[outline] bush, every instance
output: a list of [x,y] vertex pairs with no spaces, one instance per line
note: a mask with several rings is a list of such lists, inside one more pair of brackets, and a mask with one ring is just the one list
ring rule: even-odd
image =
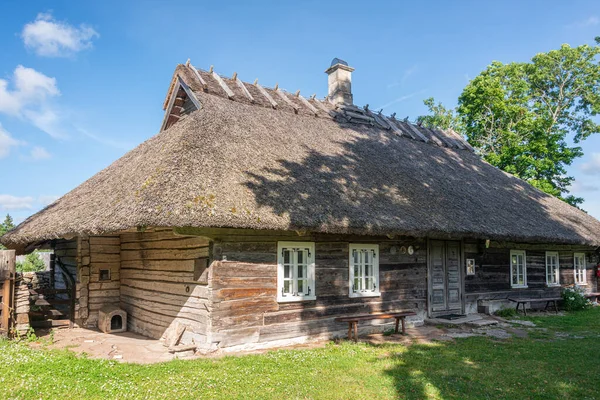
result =
[[503,318],[511,318],[516,316],[517,314],[517,312],[515,308],[503,308],[501,309],[496,311],[495,314],[500,317]]
[[583,310],[591,307],[592,305],[591,301],[585,297],[585,292],[582,288],[576,287],[569,287],[563,289],[561,293],[565,309],[571,311]]
[[45,270],[45,264],[43,260],[39,256],[38,252],[34,251],[26,256],[25,261],[16,263],[16,272],[39,272]]

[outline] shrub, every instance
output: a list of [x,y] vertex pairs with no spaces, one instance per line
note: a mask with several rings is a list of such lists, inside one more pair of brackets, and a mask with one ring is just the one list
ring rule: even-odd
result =
[[501,309],[496,311],[495,314],[500,317],[504,318],[508,318],[515,317],[517,314],[517,312],[515,308],[503,308]]
[[592,303],[585,296],[585,292],[582,288],[576,287],[569,287],[563,289],[561,293],[565,309],[569,311],[574,311],[586,309],[592,306]]
[[39,256],[38,252],[34,251],[26,256],[25,261],[16,263],[16,271],[21,272],[39,272],[45,270],[45,264],[43,260]]

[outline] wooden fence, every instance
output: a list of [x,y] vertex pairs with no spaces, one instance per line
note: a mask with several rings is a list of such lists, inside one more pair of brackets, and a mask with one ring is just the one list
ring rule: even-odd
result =
[[13,309],[14,293],[14,284],[16,269],[16,258],[14,250],[0,250],[0,335],[7,335],[10,333],[11,319]]

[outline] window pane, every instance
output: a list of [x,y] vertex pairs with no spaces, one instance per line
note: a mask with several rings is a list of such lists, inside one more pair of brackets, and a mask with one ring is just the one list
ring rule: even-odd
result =
[[298,264],[302,264],[305,263],[305,251],[298,251],[297,254],[297,262]]
[[357,278],[361,277],[361,270],[359,265],[357,264],[355,264],[354,267],[354,277]]
[[362,290],[362,279],[357,277],[355,277],[354,282],[354,292]]
[[288,250],[283,250],[283,260],[284,264],[289,264],[290,262],[290,256],[291,252]]
[[304,266],[300,265],[298,265],[297,268],[297,278],[300,279],[304,278]]
[[284,293],[291,293],[291,281],[289,280],[285,280],[284,283]]
[[300,294],[304,293],[304,280],[298,280],[298,293]]
[[291,278],[290,273],[291,275],[291,266],[289,265],[284,265],[284,278]]
[[355,250],[353,250],[353,264],[358,264],[360,262],[359,257],[359,252]]

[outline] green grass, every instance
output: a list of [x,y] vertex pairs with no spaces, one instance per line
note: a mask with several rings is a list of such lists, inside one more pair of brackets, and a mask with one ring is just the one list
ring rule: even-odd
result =
[[282,350],[260,355],[170,362],[152,365],[137,365],[82,358],[66,351],[35,350],[23,345],[0,340],[0,398],[47,399],[59,398],[180,399],[226,398],[251,399],[424,399],[600,399],[600,307],[559,317],[530,318],[540,327],[579,335],[581,339],[544,340],[515,338],[503,342],[481,337],[458,340],[454,343],[404,346],[395,344],[377,346],[350,343],[330,344],[323,348],[308,350]]

